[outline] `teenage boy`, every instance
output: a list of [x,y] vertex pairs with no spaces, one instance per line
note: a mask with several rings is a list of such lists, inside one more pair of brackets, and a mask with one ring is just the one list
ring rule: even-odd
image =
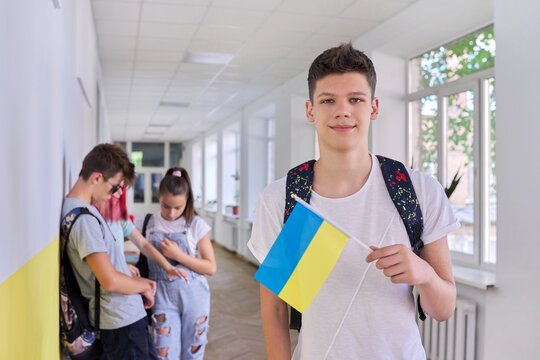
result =
[[[338,274],[338,281],[327,280],[317,297],[302,316],[302,327],[292,359],[422,359],[426,357],[415,321],[416,313],[411,289],[413,285],[418,289],[422,307],[427,314],[438,320],[445,320],[453,314],[456,293],[446,235],[459,226],[441,186],[431,177],[409,169],[409,173],[422,209],[424,221],[423,241],[425,245],[419,257],[412,252],[404,225],[388,193],[377,158],[368,152],[368,133],[370,122],[378,116],[379,100],[375,97],[376,75],[372,61],[363,53],[353,48],[351,44],[345,44],[325,51],[314,60],[308,74],[309,99],[306,103],[307,120],[314,124],[320,146],[320,157],[314,165],[314,177],[310,203],[320,213],[343,228],[350,235],[370,246],[371,252],[354,245],[345,248],[331,275]],[[269,185],[260,197],[251,237],[248,246],[259,262],[263,261],[281,229],[283,222],[286,178],[282,178]],[[261,284],[260,293],[261,311],[267,355],[270,360],[292,358],[288,324],[288,309],[285,303]]]
[[[93,148],[84,159],[78,179],[64,200],[62,212],[63,217],[74,208],[85,207],[95,216],[82,215],[73,223],[68,244],[67,253],[83,296],[89,301],[89,309],[94,309],[95,300],[94,295],[95,277],[101,286],[100,327],[100,336],[107,359],[149,359],[149,337],[147,331],[147,319],[145,308],[153,305],[156,287],[155,282],[144,278],[132,278],[123,254],[120,253],[107,223],[91,203],[106,201],[119,190],[123,183],[132,184],[135,176],[134,166],[121,148],[112,144],[100,144]],[[94,324],[94,311],[89,311],[90,321]]]

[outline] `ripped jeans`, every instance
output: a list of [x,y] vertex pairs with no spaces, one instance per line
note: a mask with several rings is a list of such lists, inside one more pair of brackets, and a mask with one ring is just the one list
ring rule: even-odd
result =
[[207,279],[201,275],[193,277],[187,284],[184,280],[177,279],[172,282],[159,280],[157,284],[156,302],[153,308],[152,323],[152,335],[157,354],[159,359],[171,359],[178,360],[203,359],[207,339],[210,305],[210,293]]

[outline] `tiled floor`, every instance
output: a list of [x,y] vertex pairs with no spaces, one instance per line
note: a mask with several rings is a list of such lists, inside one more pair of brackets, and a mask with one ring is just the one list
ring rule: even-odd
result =
[[[256,268],[249,263],[224,249],[218,245],[214,245],[218,267],[216,275],[208,278],[212,296],[209,337],[209,343],[207,347],[205,359],[210,360],[231,360],[235,359],[248,360],[265,359],[265,354],[262,329],[259,311],[259,285],[253,278]],[[296,334],[292,333],[293,342],[296,338]]]

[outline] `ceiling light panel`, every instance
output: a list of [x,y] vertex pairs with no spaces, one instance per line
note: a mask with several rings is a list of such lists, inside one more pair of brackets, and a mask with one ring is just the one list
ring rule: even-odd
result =
[[232,54],[223,53],[201,52],[195,52],[187,51],[183,59],[183,63],[200,64],[227,64],[233,59],[234,55]]

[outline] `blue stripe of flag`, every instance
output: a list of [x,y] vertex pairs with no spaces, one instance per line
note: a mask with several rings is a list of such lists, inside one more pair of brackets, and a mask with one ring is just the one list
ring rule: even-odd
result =
[[279,294],[291,275],[323,221],[323,219],[299,203],[297,203],[275,242],[261,265],[255,275],[255,279],[277,295]]

